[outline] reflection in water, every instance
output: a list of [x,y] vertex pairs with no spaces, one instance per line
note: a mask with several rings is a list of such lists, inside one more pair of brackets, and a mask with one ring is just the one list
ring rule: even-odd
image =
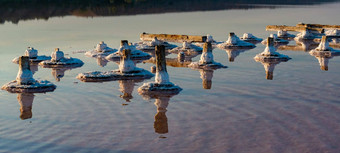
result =
[[309,53],[313,56],[318,59],[318,61],[320,65],[320,69],[326,71],[328,71],[328,66],[329,60],[336,56],[340,56],[340,52],[336,52],[335,54],[335,52],[331,53],[326,52],[323,54],[315,54]]
[[105,67],[109,61],[104,58],[98,57],[97,60],[97,64],[102,67]]
[[278,48],[279,50],[283,50],[300,51],[309,51],[316,48],[318,45],[318,43],[313,40],[303,39],[299,40],[295,40],[296,44],[297,45],[287,45],[279,46]]
[[170,97],[166,96],[160,96],[155,99],[155,103],[154,103],[157,108],[157,112],[154,118],[155,119],[154,124],[154,128],[156,133],[160,134],[164,134],[168,133],[168,122],[166,114],[167,108],[169,103]]
[[203,89],[211,89],[212,85],[212,79],[214,70],[209,70],[202,69],[198,70],[200,71],[200,77],[202,80]]
[[34,98],[34,94],[32,93],[18,93],[17,99],[20,105],[20,118],[23,120],[32,118],[32,106]]
[[123,94],[119,96],[122,98],[127,102],[130,102],[130,98],[131,99],[133,98],[132,93],[136,82],[141,82],[138,80],[119,80],[119,84],[120,90],[122,93]]
[[248,49],[225,49],[225,50],[228,55],[229,62],[234,62],[235,58],[242,52],[248,51]]
[[58,83],[61,79],[62,77],[63,79],[65,71],[73,69],[69,67],[67,68],[52,68],[52,72],[51,70],[52,75],[56,80]]
[[275,66],[281,62],[279,61],[267,61],[265,62],[261,62],[263,65],[266,72],[266,79],[269,80],[273,80],[273,74]]
[[37,73],[38,69],[38,64],[30,64],[30,69],[33,75],[34,74],[35,74],[36,71]]

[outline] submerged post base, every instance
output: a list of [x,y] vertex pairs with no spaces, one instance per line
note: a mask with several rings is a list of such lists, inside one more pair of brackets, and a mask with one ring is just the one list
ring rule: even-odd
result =
[[150,72],[146,70],[140,68],[136,68],[134,71],[126,73],[121,73],[119,69],[115,70],[109,71],[104,72],[96,71],[91,72],[83,73],[78,74],[77,79],[78,79],[84,82],[101,82],[105,81],[122,80],[142,79],[149,79],[153,77],[155,75]]
[[17,93],[38,93],[51,92],[55,90],[57,86],[48,81],[44,80],[43,81],[37,80],[31,84],[27,85],[21,85],[15,80],[14,80],[2,86],[1,90],[7,90],[8,92]]
[[161,84],[153,82],[148,82],[150,83],[145,83],[140,87],[138,89],[139,94],[150,97],[153,97],[163,95],[172,96],[177,94],[183,89],[178,86],[170,82],[168,83],[163,83]]

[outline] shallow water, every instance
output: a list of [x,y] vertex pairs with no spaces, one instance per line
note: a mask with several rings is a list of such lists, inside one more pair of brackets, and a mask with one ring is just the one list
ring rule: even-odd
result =
[[[27,46],[34,46],[41,55],[49,55],[57,46],[69,56],[82,59],[85,64],[81,67],[65,71],[59,82],[53,77],[51,69],[38,67],[33,78],[50,80],[58,86],[53,93],[35,94],[32,101],[32,95],[20,95],[28,98],[22,105],[17,95],[0,90],[0,152],[300,152],[340,152],[340,102],[339,98],[340,84],[340,57],[334,57],[329,60],[329,71],[321,70],[317,59],[303,51],[278,51],[293,58],[287,62],[282,62],[275,67],[273,80],[266,80],[266,74],[262,64],[254,61],[253,57],[264,50],[265,46],[258,44],[256,48],[241,53],[230,63],[226,51],[218,49],[213,50],[215,61],[227,65],[228,69],[220,69],[213,72],[211,90],[203,89],[200,71],[187,68],[167,67],[172,82],[183,88],[180,94],[172,97],[169,101],[166,113],[157,113],[155,99],[145,100],[136,91],[143,83],[153,81],[154,78],[139,83],[116,81],[100,83],[84,83],[75,78],[78,73],[97,70],[104,71],[119,68],[116,63],[110,62],[104,67],[98,66],[96,60],[74,52],[93,49],[99,41],[104,40],[110,47],[118,48],[120,40],[139,41],[139,36],[142,32],[203,35],[210,34],[216,40],[225,41],[229,32],[235,32],[239,37],[245,32],[253,33],[257,37],[266,38],[271,32],[265,32],[265,25],[276,24],[294,25],[300,22],[309,23],[340,24],[339,14],[340,2],[309,7],[297,6],[289,8],[216,11],[109,17],[84,18],[71,16],[51,18],[47,21],[41,20],[22,21],[18,24],[4,23],[0,29],[0,63],[1,85],[15,79],[19,65],[11,63],[12,59],[23,54]],[[127,86],[134,86],[132,97],[128,103],[122,97],[121,87],[123,83]],[[21,121],[20,107],[29,109],[32,102],[32,118]],[[150,70],[152,63],[141,63],[136,66]],[[161,105],[166,106],[167,100],[162,98]],[[198,55],[193,61],[200,60]],[[173,58],[177,55],[168,55]]]

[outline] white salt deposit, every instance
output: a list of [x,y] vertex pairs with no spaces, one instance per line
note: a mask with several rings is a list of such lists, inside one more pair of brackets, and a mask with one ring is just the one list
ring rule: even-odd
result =
[[25,56],[28,56],[30,58],[37,58],[38,56],[38,51],[32,47],[28,47],[25,52]]
[[277,36],[280,38],[289,39],[289,38],[293,38],[296,36],[292,34],[290,34],[286,31],[282,30],[280,30],[277,32]]
[[320,38],[320,36],[316,34],[311,32],[309,29],[305,29],[305,30],[297,34],[295,38],[293,39],[296,40],[307,39],[311,39]]
[[151,41],[144,41],[137,43],[134,44],[138,50],[154,50],[155,48],[155,46],[160,45],[164,45],[166,50],[168,49],[172,49],[178,46],[171,44],[168,43],[157,39],[157,37],[156,37]]
[[83,63],[80,59],[74,58],[68,58],[64,57],[64,53],[57,48],[56,48],[54,52],[52,54],[52,59],[50,60],[43,61],[38,64],[44,67],[79,67],[83,65]]
[[[283,40],[285,39],[278,38],[277,34],[270,34],[270,36],[268,37],[274,38],[274,42],[275,46],[284,45],[289,43],[289,41],[287,40]],[[266,43],[267,45],[267,39],[266,39],[261,42],[261,43],[265,45]]]
[[254,44],[241,40],[233,33],[230,33],[227,41],[223,43],[217,45],[217,47],[218,47],[222,49],[235,48],[254,48],[255,46]]
[[168,73],[166,71],[162,71],[160,72],[156,71],[155,82],[159,84],[165,84],[170,82]]
[[2,86],[1,90],[6,90],[10,92],[36,92],[46,92],[53,91],[56,87],[56,86],[48,81],[43,81],[35,80],[31,71],[29,68],[29,57],[25,56],[21,56],[23,57],[20,57],[21,63],[20,62],[19,70],[17,75],[16,80],[10,82]]
[[85,55],[91,57],[99,57],[103,58],[111,54],[116,52],[117,50],[118,49],[114,49],[107,46],[107,44],[106,44],[102,41],[98,44],[97,44],[95,49],[94,50],[85,52]]
[[[131,60],[147,60],[151,58],[152,57],[151,55],[140,50],[138,50],[134,47],[136,46],[129,46],[129,47],[131,50]],[[121,56],[120,50],[119,52],[116,52],[109,55],[104,58],[108,60],[111,61],[119,61]]]
[[[52,58],[49,56],[44,56],[46,55],[40,56],[38,56],[38,50],[37,50],[32,47],[28,47],[25,51],[24,55],[29,57],[31,63],[38,63],[45,60],[49,60]],[[11,61],[14,63],[17,63],[18,65],[19,61],[19,57],[15,58]]]
[[16,78],[16,82],[18,82],[20,84],[31,84],[35,82],[34,78],[33,80],[33,75],[31,71],[28,69],[22,69],[20,67]]
[[251,42],[259,42],[263,40],[262,38],[259,38],[250,33],[244,33],[242,37],[240,39],[244,41]]
[[121,60],[119,65],[119,69],[121,73],[126,73],[134,71],[136,68],[134,62],[129,58],[125,59],[123,59]]
[[192,44],[193,43],[189,43],[185,41],[185,42],[182,43],[182,47],[178,47],[174,48],[169,51],[170,53],[174,53],[177,54],[181,52],[184,52],[188,54],[195,54],[195,52],[199,52],[198,53],[202,52],[203,49],[202,48]]
[[[288,56],[281,54],[277,52],[276,53],[276,48],[274,47],[274,43],[275,37],[273,38],[274,37],[269,37],[266,42],[267,42],[267,44],[267,45],[265,49],[262,53],[256,55],[254,58],[256,61],[270,60],[270,59],[274,60],[278,60],[282,61],[280,60],[286,61],[290,59]],[[267,41],[272,41],[270,42]]]

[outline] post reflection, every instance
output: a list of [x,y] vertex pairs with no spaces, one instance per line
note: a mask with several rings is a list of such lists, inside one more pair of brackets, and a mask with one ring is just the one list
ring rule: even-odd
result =
[[34,94],[32,93],[18,93],[17,98],[18,101],[20,105],[20,117],[23,121],[24,120],[32,118],[32,107],[34,99]]
[[202,79],[202,83],[203,89],[211,89],[212,85],[212,81],[213,75],[214,70],[209,70],[202,69],[198,70],[200,71],[200,78]]
[[104,58],[98,57],[97,60],[97,65],[102,66],[100,67],[105,67],[109,61]]
[[304,51],[306,52],[316,48],[318,46],[318,42],[314,41],[315,40],[302,39],[300,40],[295,40],[296,44],[297,45],[287,45],[279,46],[278,49],[281,50],[300,51]]
[[[155,103],[154,103],[157,108],[157,112],[154,117],[154,128],[156,133],[161,134],[167,134],[168,132],[168,120],[166,114],[167,108],[169,103],[170,97],[166,96],[160,96],[155,99]],[[161,137],[164,138],[164,136]]]
[[225,49],[226,53],[228,54],[228,58],[229,62],[234,62],[236,57],[239,56],[240,53],[250,50],[248,49]]

